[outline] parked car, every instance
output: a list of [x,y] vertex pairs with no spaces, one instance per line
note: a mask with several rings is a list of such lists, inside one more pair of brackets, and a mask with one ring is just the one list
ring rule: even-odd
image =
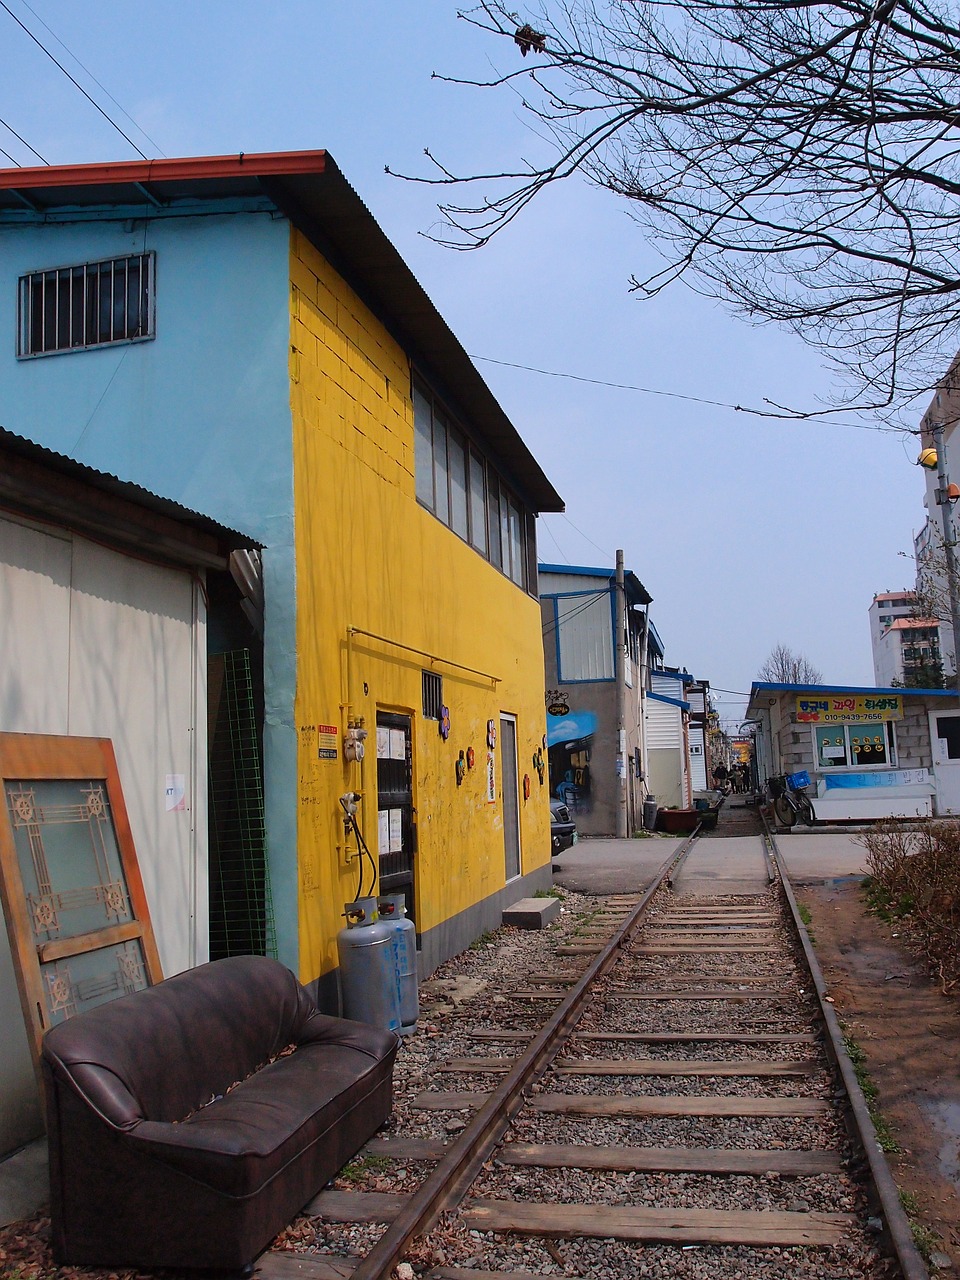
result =
[[567,806],[558,799],[551,799],[551,831],[552,853],[556,854],[571,847],[578,839],[576,824],[571,818]]

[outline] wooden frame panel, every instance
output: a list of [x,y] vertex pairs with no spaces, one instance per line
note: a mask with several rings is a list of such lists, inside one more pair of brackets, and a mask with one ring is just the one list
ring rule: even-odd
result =
[[[23,1011],[35,1067],[39,1062],[40,1045],[44,1034],[53,1021],[48,991],[43,979],[42,965],[81,956],[131,941],[140,944],[146,986],[162,981],[161,967],[111,741],[107,739],[47,735],[0,733],[0,892]],[[122,874],[130,920],[43,941],[37,939],[18,854],[8,784],[12,782],[35,783],[74,781],[99,783],[105,791]]]

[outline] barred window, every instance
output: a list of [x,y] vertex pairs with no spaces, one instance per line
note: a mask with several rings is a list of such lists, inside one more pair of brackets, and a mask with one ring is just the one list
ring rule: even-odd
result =
[[434,672],[422,671],[422,708],[424,718],[440,720],[443,702],[442,677]]
[[153,252],[97,262],[34,272],[21,277],[19,283],[19,357],[26,357],[152,338],[154,334],[155,258]]

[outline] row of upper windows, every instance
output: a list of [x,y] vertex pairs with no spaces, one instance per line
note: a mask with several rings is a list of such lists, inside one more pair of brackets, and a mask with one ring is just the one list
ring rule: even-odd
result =
[[533,594],[536,590],[535,547],[531,515],[504,485],[499,475],[424,385],[415,381],[413,388],[415,435],[415,473],[416,497],[425,507],[513,581]]
[[902,645],[907,645],[924,641],[939,641],[939,628],[918,628],[912,627],[901,632],[901,641]]

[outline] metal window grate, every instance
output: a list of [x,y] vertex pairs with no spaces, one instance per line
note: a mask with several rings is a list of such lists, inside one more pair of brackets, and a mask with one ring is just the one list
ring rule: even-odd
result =
[[422,671],[422,708],[424,717],[429,719],[440,720],[443,701],[442,677],[432,672]]
[[276,957],[275,925],[266,855],[266,837],[260,748],[249,650],[244,649],[210,656],[208,667],[211,691],[211,723],[209,747],[210,866],[210,959],[242,954],[263,954]]
[[155,254],[144,254],[30,273],[20,278],[19,307],[19,356],[26,357],[151,338],[154,334]]

